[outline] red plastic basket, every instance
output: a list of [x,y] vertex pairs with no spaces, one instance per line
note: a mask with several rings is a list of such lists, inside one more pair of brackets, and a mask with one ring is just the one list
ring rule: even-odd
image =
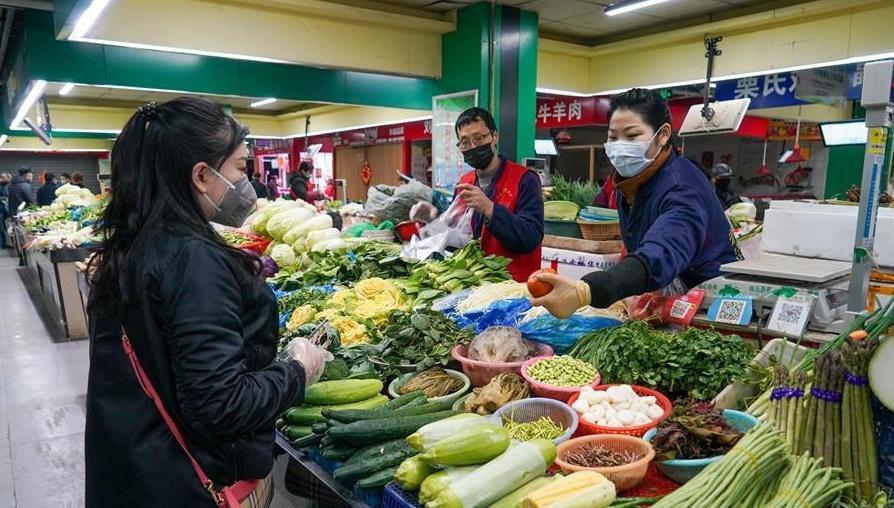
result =
[[[524,362],[514,362],[492,363],[468,359],[468,345],[458,345],[452,350],[451,357],[460,363],[463,371],[470,379],[473,386],[478,387],[486,385],[492,378],[501,373],[508,372],[519,373]],[[536,344],[536,348],[535,355],[539,357],[546,357],[553,356],[553,350],[549,345],[543,344]]]
[[[630,385],[635,393],[640,396],[654,396],[658,405],[665,411],[662,417],[646,425],[627,427],[609,427],[596,425],[586,421],[582,417],[574,437],[597,434],[620,434],[641,437],[649,430],[655,427],[665,420],[670,414],[673,407],[672,403],[665,395],[651,388],[635,385]],[[613,386],[618,386],[618,384],[607,384],[594,387],[595,390],[603,391]],[[580,393],[576,393],[568,399],[568,404],[571,405],[578,399]]]
[[[567,387],[551,385],[543,383],[534,379],[528,375],[527,371],[530,366],[539,361],[550,357],[546,356],[540,356],[531,358],[523,363],[520,371],[521,375],[530,386],[533,393],[540,397],[544,397],[562,401],[566,401],[570,396],[579,394],[581,387]],[[597,372],[595,379],[588,385],[595,389],[601,381],[601,375]]]

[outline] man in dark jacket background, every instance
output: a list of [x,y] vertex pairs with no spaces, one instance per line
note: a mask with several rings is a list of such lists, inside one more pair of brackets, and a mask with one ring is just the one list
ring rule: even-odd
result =
[[44,176],[44,184],[36,193],[36,201],[38,206],[47,206],[53,203],[56,196],[55,193],[59,186],[56,182],[56,178],[54,174],[48,171]]
[[35,203],[35,194],[31,183],[33,179],[33,172],[29,167],[25,166],[18,170],[18,175],[14,178],[9,186],[9,210],[10,216],[14,217],[18,212],[18,207],[23,203],[27,206]]
[[2,173],[0,176],[0,249],[10,248],[6,233],[6,220],[9,216],[9,210],[8,206],[9,198],[9,187],[12,176],[7,173]]

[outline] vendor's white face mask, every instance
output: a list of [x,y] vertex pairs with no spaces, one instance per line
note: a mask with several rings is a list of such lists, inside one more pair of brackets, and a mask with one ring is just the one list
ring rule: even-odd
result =
[[621,176],[627,178],[632,177],[642,172],[655,158],[647,158],[646,155],[651,144],[660,131],[660,128],[649,140],[643,141],[607,141],[604,146],[606,153],[612,164]]

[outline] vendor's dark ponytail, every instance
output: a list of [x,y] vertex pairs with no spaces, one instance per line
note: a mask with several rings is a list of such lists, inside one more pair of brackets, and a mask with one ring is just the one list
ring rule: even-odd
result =
[[152,242],[154,234],[164,228],[174,228],[196,236],[227,251],[256,274],[260,269],[256,258],[226,245],[204,217],[193,193],[192,182],[192,168],[196,163],[203,162],[218,168],[246,139],[247,129],[215,103],[201,98],[182,97],[162,104],[148,104],[138,109],[130,118],[115,141],[111,154],[111,195],[96,230],[103,241],[91,263],[92,281],[91,309],[108,316],[118,315],[131,293],[133,259],[129,256],[139,242]]
[[634,88],[624,92],[613,96],[610,101],[610,105],[608,113],[609,121],[616,110],[627,110],[640,114],[645,122],[651,126],[656,133],[662,125],[667,124],[672,125],[670,111],[666,102],[657,91],[639,88]]

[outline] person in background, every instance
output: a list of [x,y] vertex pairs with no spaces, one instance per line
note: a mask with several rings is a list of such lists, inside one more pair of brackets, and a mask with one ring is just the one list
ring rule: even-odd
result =
[[314,188],[311,177],[313,169],[307,161],[302,161],[299,166],[299,170],[291,178],[289,183],[290,189],[290,197],[294,200],[300,199],[311,204],[319,200],[325,200],[325,196]]
[[71,178],[70,183],[80,188],[84,188],[86,187],[84,183],[84,177],[82,173],[78,171],[76,171],[71,174]]
[[269,174],[266,186],[266,194],[268,199],[272,201],[278,199],[280,195],[278,175],[274,174]]
[[24,203],[26,206],[35,204],[35,194],[32,186],[33,172],[29,167],[25,166],[18,170],[18,175],[12,179],[9,188],[9,211],[11,218],[18,214],[19,206]]
[[6,249],[11,247],[7,238],[7,230],[6,221],[9,216],[9,187],[11,179],[11,175],[8,173],[2,173],[0,176],[0,249]]
[[677,155],[672,148],[671,116],[666,103],[655,90],[632,89],[612,97],[608,114],[609,124],[606,152],[617,172],[614,179],[623,242],[628,255],[617,265],[605,271],[591,273],[576,281],[554,274],[539,274],[538,279],[552,285],[552,291],[531,303],[544,307],[555,316],[565,319],[585,304],[602,309],[624,298],[658,290],[678,293],[719,275],[721,265],[737,260],[739,255],[730,225],[710,183],[699,169],[688,160]]
[[336,200],[336,188],[334,180],[329,180],[325,188],[324,193],[325,197],[329,200]]
[[[111,152],[111,174],[115,184],[96,231],[102,242],[87,267],[91,290],[88,306],[91,346],[86,405],[86,505],[95,508],[134,506],[173,507],[216,506],[212,496],[221,488],[246,479],[261,480],[241,506],[268,506],[272,496],[275,420],[286,408],[302,404],[305,388],[320,378],[328,354],[305,339],[296,339],[287,346],[287,361],[277,360],[278,314],[276,299],[264,281],[258,256],[227,245],[210,223],[239,228],[255,208],[257,198],[246,175],[247,129],[214,102],[195,97],[183,97],[161,104],[149,103],[132,115],[117,138]],[[148,385],[137,374],[139,364],[157,393],[157,397],[185,442],[184,446],[214,485],[209,488],[200,482],[195,468],[146,390]]]
[[61,185],[65,185],[70,183],[71,179],[71,175],[68,173],[63,173],[60,175]]
[[614,178],[616,172],[613,170],[606,180],[593,200],[592,206],[609,209],[617,209],[617,203],[614,188]]
[[59,186],[56,182],[56,178],[54,174],[50,172],[46,172],[44,175],[44,184],[36,193],[36,202],[38,206],[47,206],[53,203],[56,196],[55,193]]
[[728,209],[733,205],[741,202],[739,195],[730,189],[733,173],[732,167],[725,163],[719,163],[713,166],[711,173],[711,180],[714,185],[716,194],[724,209]]
[[250,180],[252,186],[256,194],[257,198],[267,198],[268,196],[267,188],[264,184],[259,181],[259,176],[256,172],[251,175]]
[[497,149],[499,135],[493,116],[485,109],[476,107],[464,111],[455,122],[455,133],[465,162],[474,169],[461,177],[455,195],[475,211],[472,220],[473,237],[480,239],[482,247],[486,254],[503,256],[512,260],[508,268],[514,279],[519,282],[526,281],[531,274],[542,267],[541,246],[544,234],[544,208],[539,176],[525,167],[517,164],[498,154]]

